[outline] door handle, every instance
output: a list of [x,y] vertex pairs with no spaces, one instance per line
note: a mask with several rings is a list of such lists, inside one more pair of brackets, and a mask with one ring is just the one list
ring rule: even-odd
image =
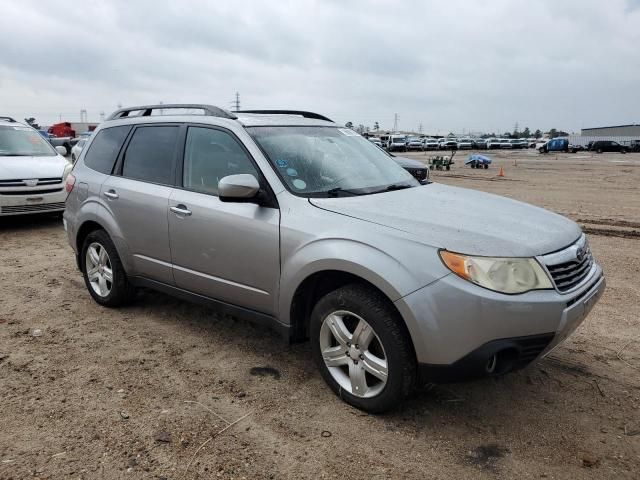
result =
[[189,210],[188,210],[186,206],[182,204],[178,204],[180,205],[170,207],[170,210],[174,213],[178,215],[187,216],[189,216],[193,213]]
[[107,197],[111,199],[115,199],[119,198],[119,195],[117,194],[115,190],[111,189],[112,190],[105,191],[104,194]]

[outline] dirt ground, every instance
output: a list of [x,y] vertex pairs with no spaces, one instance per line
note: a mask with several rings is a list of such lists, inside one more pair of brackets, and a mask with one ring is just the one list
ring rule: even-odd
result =
[[[522,478],[639,478],[640,466],[640,154],[568,154],[543,156],[529,151],[490,153],[495,162],[488,171],[463,167],[461,153],[451,172],[434,172],[432,178],[439,182],[492,192],[527,201],[571,217],[585,226],[593,251],[605,270],[608,286],[604,296],[578,331],[551,355],[524,370],[497,379],[435,387],[417,394],[395,412],[373,417],[350,407],[331,394],[312,363],[308,344],[288,346],[270,332],[236,319],[218,317],[214,312],[157,293],[142,291],[134,305],[120,310],[102,309],[89,298],[58,218],[36,217],[0,221],[0,479],[48,478],[103,479],[203,479],[207,478],[264,479],[333,478],[341,479]],[[407,154],[423,160],[431,154]],[[501,165],[506,177],[496,176]]]

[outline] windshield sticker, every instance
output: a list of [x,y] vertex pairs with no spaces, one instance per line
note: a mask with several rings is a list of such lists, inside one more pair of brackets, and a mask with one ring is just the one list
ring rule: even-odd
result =
[[356,132],[350,129],[345,128],[343,129],[339,129],[340,132],[347,136],[358,136],[360,135]]
[[288,164],[286,160],[281,159],[277,159],[276,161],[276,165],[281,168],[285,168],[288,167]]
[[296,169],[292,168],[288,168],[286,171],[287,175],[291,176],[292,177],[297,177],[298,175],[298,173]]
[[300,179],[294,179],[292,183],[295,188],[299,190],[302,190],[306,188],[307,186],[306,182]]

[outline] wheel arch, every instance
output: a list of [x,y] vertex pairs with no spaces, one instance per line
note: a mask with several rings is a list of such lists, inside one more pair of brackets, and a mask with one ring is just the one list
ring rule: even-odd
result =
[[386,299],[397,314],[408,334],[408,328],[401,314],[388,294],[375,283],[364,277],[344,270],[334,269],[318,270],[308,275],[299,283],[292,296],[288,312],[291,336],[291,341],[296,342],[307,340],[308,336],[310,315],[316,303],[325,295],[346,285],[353,284],[364,285],[376,291]]

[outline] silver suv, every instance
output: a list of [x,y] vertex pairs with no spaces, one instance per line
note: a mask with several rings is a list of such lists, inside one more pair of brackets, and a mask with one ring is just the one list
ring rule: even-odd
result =
[[548,353],[576,329],[605,289],[602,269],[594,262],[585,236],[574,222],[545,210],[502,197],[433,183],[422,185],[390,157],[361,136],[315,113],[291,111],[251,111],[232,113],[207,105],[161,105],[121,109],[100,125],[83,150],[67,182],[70,190],[63,222],[90,295],[102,306],[117,307],[132,299],[135,287],[148,287],[219,308],[224,311],[274,327],[294,342],[310,338],[313,357],[327,383],[345,402],[373,413],[396,406],[418,383],[457,381],[513,371]]

